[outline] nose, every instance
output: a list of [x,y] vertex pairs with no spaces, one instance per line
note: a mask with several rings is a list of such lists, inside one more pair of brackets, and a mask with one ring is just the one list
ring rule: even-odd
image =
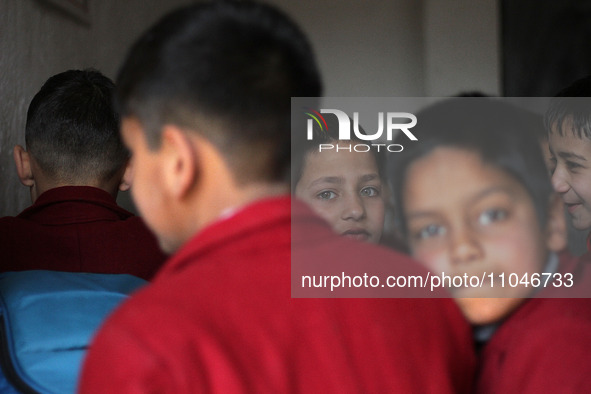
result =
[[364,218],[366,213],[365,208],[360,196],[356,195],[351,195],[344,198],[344,204],[341,216],[342,220],[354,220],[358,221]]
[[555,191],[558,193],[566,193],[570,188],[568,181],[568,175],[565,170],[561,166],[557,166],[551,177],[551,182]]
[[478,239],[478,235],[467,226],[453,232],[451,239],[450,249],[451,257],[451,261],[455,264],[464,264],[474,262],[482,258],[483,256],[483,250]]

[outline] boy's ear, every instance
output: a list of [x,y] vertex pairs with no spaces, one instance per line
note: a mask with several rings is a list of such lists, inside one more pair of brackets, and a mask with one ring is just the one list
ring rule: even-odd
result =
[[187,136],[183,130],[173,125],[165,125],[162,134],[162,151],[164,155],[164,181],[169,192],[176,198],[183,198],[191,189],[197,180],[199,160],[198,155],[198,149],[193,145],[193,141]]
[[549,250],[556,252],[562,251],[567,248],[567,230],[564,210],[563,201],[557,194],[553,194],[550,201],[548,219],[546,229],[546,244]]
[[34,186],[35,182],[34,177],[32,172],[31,159],[30,155],[21,145],[16,145],[13,150],[13,157],[17,170],[17,174],[22,184],[28,187]]
[[133,165],[131,160],[128,160],[126,164],[124,172],[119,187],[119,191],[126,191],[130,189],[132,183],[133,177],[133,169],[134,171]]

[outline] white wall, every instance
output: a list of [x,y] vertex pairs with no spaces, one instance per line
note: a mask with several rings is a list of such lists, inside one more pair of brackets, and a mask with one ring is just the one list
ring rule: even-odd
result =
[[12,160],[12,149],[15,144],[24,144],[24,131],[26,112],[30,100],[47,78],[56,73],[74,68],[95,67],[113,78],[125,52],[131,43],[145,28],[166,11],[188,0],[90,0],[90,25],[82,24],[47,5],[42,0],[0,0],[0,195],[0,216],[16,214],[30,204],[28,190],[18,182]]
[[[266,0],[282,8],[300,24],[312,41],[325,82],[325,95],[357,97],[394,96],[402,97],[452,95],[461,90],[479,89],[491,94],[499,93],[498,14],[496,0]],[[190,0],[89,0],[91,25],[81,24],[44,4],[42,0],[0,0],[0,165],[0,216],[14,215],[30,204],[28,190],[18,182],[11,156],[12,146],[24,143],[25,116],[29,101],[49,76],[71,68],[96,67],[113,78],[129,45],[143,30],[166,11]]]
[[500,94],[500,29],[498,0],[325,0],[315,1],[269,0],[285,10],[296,19],[310,36],[317,53],[326,86],[325,96],[373,97],[384,96],[442,96],[453,95],[463,90],[477,90],[496,95]]
[[424,94],[428,96],[445,96],[454,95],[461,91],[478,90],[491,95],[499,95],[501,91],[500,23],[499,16],[499,5],[497,0],[424,0],[423,5],[424,70],[425,89]]
[[423,80],[422,19],[421,1],[413,0],[397,0],[393,1],[373,0],[333,0],[313,1],[269,0],[290,14],[303,28],[309,35],[314,46],[325,82],[325,96],[369,97],[376,96],[422,96],[424,91]]

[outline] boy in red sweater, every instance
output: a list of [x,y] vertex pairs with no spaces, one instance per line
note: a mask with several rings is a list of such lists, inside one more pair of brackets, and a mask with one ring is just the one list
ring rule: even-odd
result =
[[290,97],[319,97],[322,86],[311,49],[300,29],[276,8],[254,2],[226,1],[195,4],[167,15],[135,43],[119,74],[117,95],[123,114],[122,135],[131,152],[136,170],[131,194],[165,249],[173,254],[153,283],[135,295],[110,317],[98,334],[90,350],[83,369],[80,391],[117,393],[162,392],[181,393],[212,392],[231,393],[330,392],[465,392],[471,389],[474,367],[466,324],[451,299],[362,299],[290,298],[292,244],[301,260],[315,264],[354,261],[358,266],[368,261],[397,270],[414,265],[407,257],[333,234],[331,227],[302,204],[289,198]]
[[491,99],[454,99],[433,106],[417,114],[418,123],[414,131],[421,141],[395,156],[389,167],[397,197],[397,205],[402,231],[406,235],[412,255],[434,271],[452,276],[484,278],[482,285],[457,286],[451,289],[465,315],[474,326],[475,340],[482,348],[477,391],[483,393],[589,392],[591,388],[591,301],[587,298],[573,299],[549,299],[544,297],[585,296],[588,275],[583,264],[564,254],[558,255],[566,243],[561,201],[554,195],[535,133],[528,132],[517,109]]
[[14,148],[14,158],[18,175],[22,183],[29,188],[33,205],[14,217],[0,218],[0,271],[45,270],[98,273],[125,273],[148,279],[152,277],[165,259],[154,238],[141,219],[118,206],[115,200],[119,190],[128,190],[132,171],[128,165],[129,155],[118,134],[119,116],[113,105],[114,83],[98,71],[89,69],[62,72],[49,78],[32,100],[28,109],[25,135],[26,149],[19,145]]

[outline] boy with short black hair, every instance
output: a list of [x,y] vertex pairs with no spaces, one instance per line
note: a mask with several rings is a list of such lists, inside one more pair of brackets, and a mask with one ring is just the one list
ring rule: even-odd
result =
[[481,284],[451,288],[465,316],[474,326],[475,340],[482,349],[476,393],[588,392],[591,388],[591,355],[591,300],[587,298],[566,299],[561,297],[589,297],[589,273],[586,261],[579,261],[566,253],[557,254],[567,245],[561,202],[552,190],[536,133],[527,132],[528,122],[517,109],[497,100],[472,98],[444,101],[417,113],[418,124],[413,130],[421,140],[390,160],[389,175],[394,183],[399,224],[407,239],[412,256],[435,272],[455,276],[483,277]]
[[301,260],[313,264],[331,264],[338,268],[351,262],[367,269],[367,262],[394,270],[414,266],[404,257],[369,244],[339,237],[302,203],[293,202],[289,196],[290,97],[318,97],[321,93],[321,83],[311,48],[301,30],[286,16],[273,7],[255,2],[223,1],[194,4],[170,13],[143,35],[130,51],[118,77],[118,98],[123,114],[122,133],[136,166],[132,195],[165,249],[174,253],[153,283],[139,292],[113,314],[96,337],[84,365],[80,392],[172,392],[176,393],[217,392],[466,392],[471,389],[474,366],[466,324],[450,299],[291,299],[291,244]]
[[0,255],[2,259],[1,271],[17,271],[39,269],[79,272],[108,273],[126,273],[150,280],[165,258],[159,249],[155,239],[140,219],[118,206],[115,201],[118,191],[129,189],[132,169],[128,166],[129,154],[119,135],[119,116],[113,105],[114,83],[95,69],[65,71],[49,78],[32,100],[28,109],[25,135],[26,149],[19,145],[14,148],[14,159],[20,181],[29,188],[33,205],[14,217],[0,218]]
[[[558,93],[551,101],[544,120],[548,134],[553,187],[563,200],[574,227],[578,230],[587,231],[591,230],[591,84],[591,76],[578,80]],[[587,249],[591,250],[588,237],[587,242]]]

